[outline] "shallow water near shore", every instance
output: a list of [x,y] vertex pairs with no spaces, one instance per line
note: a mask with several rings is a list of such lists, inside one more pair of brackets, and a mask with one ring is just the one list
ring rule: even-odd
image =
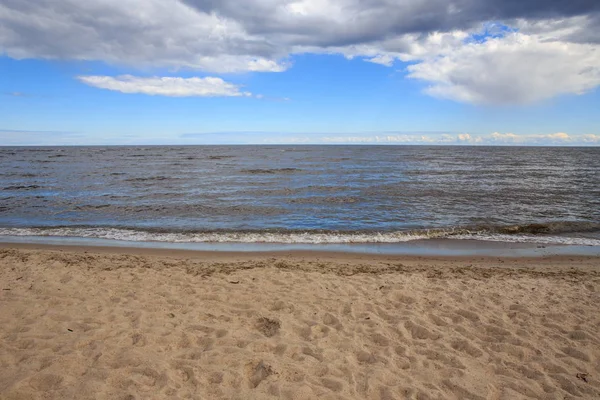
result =
[[293,244],[275,243],[209,243],[203,242],[197,243],[147,242],[141,241],[135,242],[106,239],[68,237],[5,236],[0,238],[0,247],[9,247],[13,245],[54,246],[67,248],[72,246],[93,248],[125,249],[152,249],[178,251],[184,251],[241,253],[271,253],[275,254],[288,252],[335,253],[400,256],[443,256],[454,257],[473,256],[496,257],[529,257],[566,256],[591,256],[600,257],[600,246],[554,245],[547,246],[530,243],[522,243],[470,240],[437,239],[433,240],[417,240],[408,242],[392,243],[317,244],[307,244],[297,243]]

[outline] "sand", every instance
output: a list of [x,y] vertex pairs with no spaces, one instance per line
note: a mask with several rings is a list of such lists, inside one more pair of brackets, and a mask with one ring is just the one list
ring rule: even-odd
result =
[[0,399],[152,399],[175,398],[206,399],[538,399],[600,398],[600,259],[588,257],[556,257],[533,259],[490,258],[394,257],[310,253],[276,254],[221,254],[86,248],[44,249],[3,247],[0,251]]

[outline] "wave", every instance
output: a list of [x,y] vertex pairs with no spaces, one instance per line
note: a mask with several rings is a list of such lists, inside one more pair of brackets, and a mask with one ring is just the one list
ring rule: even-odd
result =
[[502,234],[479,234],[475,235],[456,235],[449,238],[458,240],[465,239],[474,239],[484,241],[504,242],[513,243],[527,243],[547,245],[565,245],[588,246],[600,246],[600,239],[584,237],[555,236],[557,235],[543,236],[515,235]]
[[321,196],[310,196],[312,197],[294,198],[287,201],[292,204],[348,204],[357,203],[362,200],[356,197],[342,196],[323,197]]
[[141,242],[206,243],[271,243],[294,244],[353,244],[399,243],[417,240],[438,239],[474,240],[565,245],[600,246],[600,236],[591,237],[567,235],[563,233],[586,233],[600,231],[600,223],[555,222],[548,224],[536,224],[493,227],[423,229],[383,232],[364,231],[288,230],[221,230],[207,231],[173,230],[157,228],[105,227],[89,227],[85,226],[69,227],[18,227],[0,228],[0,236],[31,236],[91,238]]
[[267,174],[286,173],[292,173],[301,171],[301,169],[295,168],[279,168],[275,169],[245,169],[240,172],[251,174]]
[[231,155],[212,155],[207,157],[209,158],[207,159],[212,160],[218,160],[231,158],[235,158],[235,156]]
[[171,178],[164,176],[153,176],[151,177],[141,177],[125,179],[125,182],[138,182],[155,181],[172,180],[177,178]]
[[568,221],[555,221],[557,222],[538,223],[519,225],[514,225],[497,227],[493,227],[491,231],[507,235],[520,234],[532,234],[536,235],[541,234],[558,234],[580,232],[591,232],[600,230],[600,223],[594,222]]
[[13,186],[8,186],[3,188],[3,190],[30,190],[42,188],[38,185],[11,185]]

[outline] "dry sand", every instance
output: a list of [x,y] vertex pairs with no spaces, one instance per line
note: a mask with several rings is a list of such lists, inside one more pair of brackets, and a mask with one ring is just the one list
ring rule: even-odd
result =
[[535,259],[387,257],[308,253],[241,255],[151,251],[116,249],[0,249],[0,399],[151,399],[174,398],[209,399],[532,399],[600,398],[600,265],[598,257],[559,257]]

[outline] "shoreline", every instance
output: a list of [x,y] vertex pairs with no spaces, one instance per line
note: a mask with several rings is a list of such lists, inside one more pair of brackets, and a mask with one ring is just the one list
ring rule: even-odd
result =
[[208,267],[210,274],[222,272],[229,274],[234,271],[250,268],[269,268],[327,273],[342,275],[352,275],[356,273],[382,274],[393,273],[424,273],[454,277],[466,272],[470,275],[504,275],[508,274],[559,275],[576,273],[580,275],[590,274],[600,276],[600,257],[595,255],[574,255],[552,254],[530,256],[484,255],[394,254],[377,254],[325,251],[307,251],[303,250],[246,252],[234,251],[207,251],[155,248],[100,246],[64,245],[29,243],[8,243],[0,242],[0,257],[11,252],[42,255],[56,255],[60,258],[74,258],[79,261],[82,257],[97,260],[101,263],[107,260],[113,260],[120,268],[132,259],[136,264],[139,260],[146,260],[146,264],[178,265],[182,267],[199,269],[194,273],[203,274],[202,269]]
[[133,254],[171,254],[187,256],[235,257],[239,258],[248,257],[294,255],[326,257],[343,257],[350,258],[363,257],[396,259],[410,257],[441,258],[485,257],[496,258],[525,258],[529,259],[553,257],[600,257],[600,246],[556,245],[545,245],[534,243],[507,242],[470,239],[435,239],[417,240],[395,243],[299,244],[267,243],[191,243],[136,241],[121,241],[109,239],[66,237],[9,236],[0,237],[0,248],[49,249],[78,250]]

